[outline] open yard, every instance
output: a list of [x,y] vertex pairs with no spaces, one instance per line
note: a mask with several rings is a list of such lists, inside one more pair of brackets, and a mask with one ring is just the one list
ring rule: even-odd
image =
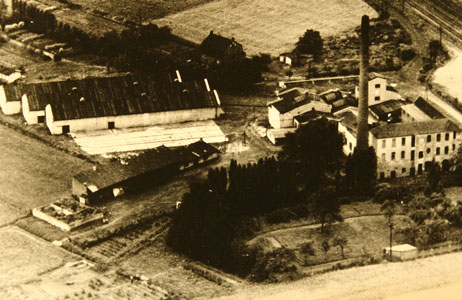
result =
[[218,34],[228,37],[235,37],[237,41],[243,44],[245,52],[249,55],[256,55],[260,53],[268,53],[275,56],[292,50],[299,38],[308,29],[319,30],[322,37],[334,35],[359,25],[362,15],[366,14],[372,17],[376,17],[377,13],[363,1],[359,0],[346,1],[342,0],[311,0],[307,1],[297,0],[288,1],[266,0],[221,0],[195,7],[191,9],[167,16],[153,22],[161,26],[169,26],[174,33],[188,40],[199,43],[208,35],[211,30]]

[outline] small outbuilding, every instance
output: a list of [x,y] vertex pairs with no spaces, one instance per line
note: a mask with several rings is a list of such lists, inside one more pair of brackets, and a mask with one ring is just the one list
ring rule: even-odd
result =
[[16,84],[6,84],[1,86],[0,87],[0,105],[2,112],[6,115],[12,115],[21,113],[21,98],[22,94],[20,86]]
[[[418,249],[415,247],[411,245],[407,244],[402,244],[400,245],[392,246],[392,257],[397,258],[404,261],[405,260],[415,259],[416,258],[418,253]],[[389,256],[390,254],[390,247],[387,247],[383,248],[383,254]]]

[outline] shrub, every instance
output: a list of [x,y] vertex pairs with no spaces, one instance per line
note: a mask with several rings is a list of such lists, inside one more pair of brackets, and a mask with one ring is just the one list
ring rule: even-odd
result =
[[296,256],[293,250],[285,248],[281,248],[274,251],[275,252],[268,253],[264,255],[257,255],[256,263],[254,270],[254,279],[259,282],[263,281],[278,282],[297,279],[301,277],[298,264],[296,262]]
[[401,59],[404,61],[409,61],[413,59],[416,55],[415,50],[411,48],[409,48],[401,51]]

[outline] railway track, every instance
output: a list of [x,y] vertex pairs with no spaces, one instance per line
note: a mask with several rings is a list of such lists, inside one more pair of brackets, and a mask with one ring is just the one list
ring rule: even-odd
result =
[[409,0],[405,3],[426,21],[438,29],[441,28],[442,32],[452,41],[458,44],[462,44],[462,6],[450,0]]

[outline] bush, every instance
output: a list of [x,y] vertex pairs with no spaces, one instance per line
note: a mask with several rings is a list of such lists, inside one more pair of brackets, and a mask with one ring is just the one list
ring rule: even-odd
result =
[[274,251],[275,252],[268,253],[264,255],[257,255],[255,267],[253,272],[255,280],[259,282],[263,281],[278,282],[297,279],[301,277],[301,275],[298,264],[296,262],[296,256],[293,250],[285,248],[281,248]]

